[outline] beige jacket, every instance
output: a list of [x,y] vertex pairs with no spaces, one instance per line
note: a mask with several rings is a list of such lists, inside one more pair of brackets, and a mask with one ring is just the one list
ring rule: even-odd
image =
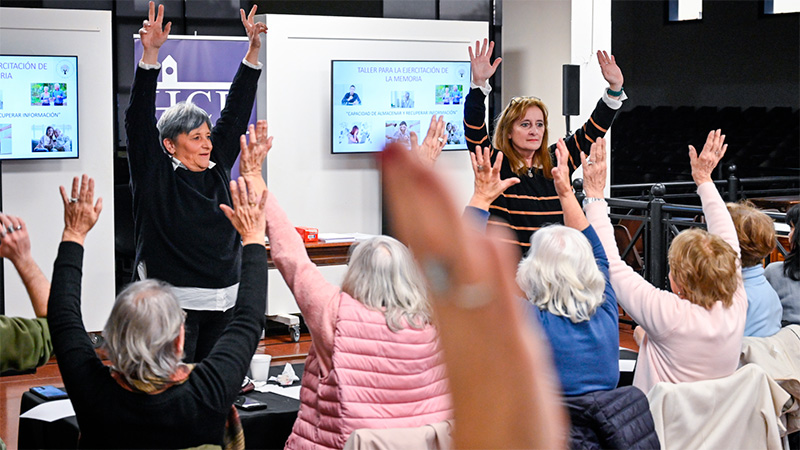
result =
[[782,449],[782,436],[785,430],[779,419],[784,406],[791,397],[756,364],[749,364],[736,371],[733,375],[719,379],[675,384],[662,382],[655,385],[647,395],[656,430],[663,449],[686,449],[707,450],[727,448],[746,449]]

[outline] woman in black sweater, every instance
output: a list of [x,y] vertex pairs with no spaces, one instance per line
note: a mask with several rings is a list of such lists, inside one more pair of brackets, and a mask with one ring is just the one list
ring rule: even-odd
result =
[[[127,149],[133,200],[137,274],[139,279],[154,278],[172,284],[181,307],[186,311],[186,362],[201,361],[209,352],[230,320],[236,296],[242,247],[239,236],[217,206],[231,203],[228,192],[230,172],[239,153],[239,137],[245,133],[251,113],[261,69],[258,59],[262,33],[266,32],[266,25],[255,21],[255,5],[248,16],[240,10],[241,19],[249,39],[249,48],[231,84],[223,111],[213,127],[206,112],[190,102],[180,102],[167,109],[156,124],[156,87],[160,70],[159,49],[167,40],[172,23],[164,23],[164,7],[160,5],[156,16],[154,3],[150,1],[148,17],[140,31],[143,54],[136,72],[125,120],[128,142]],[[242,165],[239,170],[245,175],[248,168]]]
[[[65,226],[53,272],[48,321],[61,375],[75,411],[81,432],[80,446],[84,448],[185,448],[209,444],[222,446],[226,441],[225,426],[263,328],[267,282],[267,257],[264,245],[264,208],[266,196],[249,192],[242,178],[231,186],[234,209],[221,205],[222,210],[243,238],[242,279],[232,320],[207,358],[195,366],[182,363],[184,336],[184,315],[168,284],[152,280],[134,282],[118,296],[104,331],[111,367],[106,367],[95,353],[83,324],[81,313],[81,289],[83,245],[86,235],[96,222],[102,206],[101,198],[93,205],[94,181],[85,175],[81,183],[77,177],[73,181],[71,197],[61,188],[65,212]],[[263,142],[267,132],[262,129],[258,139]],[[266,154],[265,146],[260,146],[261,155]]]

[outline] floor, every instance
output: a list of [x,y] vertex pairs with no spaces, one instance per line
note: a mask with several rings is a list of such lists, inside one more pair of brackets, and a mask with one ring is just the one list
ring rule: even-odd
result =
[[[30,387],[44,385],[62,386],[63,383],[54,357],[49,362],[32,374],[0,377],[0,436],[5,442],[9,449],[16,449],[19,420],[21,397]],[[262,340],[258,346],[257,353],[269,354],[273,357],[272,364],[278,364],[303,362],[310,348],[311,338],[309,334],[303,332],[298,343],[292,342],[288,335],[269,336]],[[638,347],[634,342],[630,326],[620,323],[620,346],[638,351]]]

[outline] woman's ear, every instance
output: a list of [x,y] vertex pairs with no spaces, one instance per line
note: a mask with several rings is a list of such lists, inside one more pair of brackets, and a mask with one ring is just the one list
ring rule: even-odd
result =
[[176,338],[175,343],[176,352],[183,357],[184,348],[185,340],[185,326],[181,325],[180,331],[178,337]]
[[174,155],[175,153],[175,146],[174,141],[168,138],[164,138],[162,142],[164,147],[170,155]]

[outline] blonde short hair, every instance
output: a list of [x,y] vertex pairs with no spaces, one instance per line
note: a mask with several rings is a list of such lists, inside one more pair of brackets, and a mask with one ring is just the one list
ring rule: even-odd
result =
[[693,228],[682,232],[674,238],[668,252],[670,271],[675,282],[682,286],[686,298],[691,302],[710,310],[716,301],[721,301],[726,308],[732,306],[733,296],[738,284],[737,273],[738,256],[731,246],[720,237],[698,228]]
[[542,111],[545,130],[543,134],[540,149],[534,155],[533,164],[542,166],[542,175],[548,179],[552,179],[552,169],[554,165],[548,146],[548,110],[544,103],[538,97],[514,97],[497,118],[495,122],[495,132],[492,141],[493,147],[503,152],[513,172],[520,176],[527,172],[522,156],[514,149],[508,137],[515,123],[525,116],[529,108],[536,107]]
[[740,203],[730,203],[726,205],[736,228],[741,253],[742,267],[751,267],[761,264],[764,259],[776,246],[776,235],[773,220],[747,200]]

